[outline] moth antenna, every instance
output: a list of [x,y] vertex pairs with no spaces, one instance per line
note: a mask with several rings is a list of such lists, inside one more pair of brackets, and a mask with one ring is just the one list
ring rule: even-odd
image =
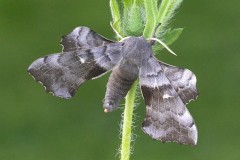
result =
[[172,51],[164,42],[156,38],[149,38],[146,40],[154,40],[161,44],[164,48],[165,48],[172,54],[176,56],[178,55]]
[[113,29],[117,36],[118,37],[121,39],[123,39],[123,38],[120,34],[113,26],[112,22],[110,22],[110,25],[112,29]]

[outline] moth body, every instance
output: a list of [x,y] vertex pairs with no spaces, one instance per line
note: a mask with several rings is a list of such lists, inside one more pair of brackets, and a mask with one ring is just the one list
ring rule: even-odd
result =
[[122,58],[117,65],[113,68],[112,73],[107,84],[107,88],[104,100],[104,106],[103,104],[104,109],[110,112],[117,109],[120,100],[124,98],[134,82],[138,79],[139,74],[139,70],[142,64],[149,59],[152,52],[150,44],[142,37],[130,37],[122,41],[123,45],[122,54],[123,52]]
[[121,42],[124,43],[123,51],[123,59],[125,59],[131,64],[138,66],[139,69],[140,67],[144,61],[147,61],[153,53],[152,52],[151,46],[150,43],[148,43],[144,37],[130,37]]

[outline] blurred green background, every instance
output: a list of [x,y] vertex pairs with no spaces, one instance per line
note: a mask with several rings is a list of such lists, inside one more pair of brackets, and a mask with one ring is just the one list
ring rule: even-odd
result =
[[[119,133],[119,126],[122,110],[107,114],[103,113],[102,104],[108,75],[96,80],[88,82],[81,86],[76,96],[70,100],[64,100],[45,93],[43,87],[32,79],[25,71],[32,61],[47,54],[60,52],[62,47],[58,44],[62,35],[69,33],[76,27],[81,25],[90,27],[99,33],[113,40],[114,36],[109,24],[111,18],[108,0],[40,0],[0,0],[0,88],[0,160],[7,160],[109,160],[118,159],[117,150],[120,144]],[[135,133],[137,137],[134,144],[135,148],[131,160],[155,160],[159,159],[178,160],[240,160],[240,84],[240,67],[239,63],[240,57],[240,8],[240,0],[227,1],[223,0],[210,0],[189,1],[185,0],[173,22],[173,27],[185,27],[184,32],[171,48],[177,53],[179,57],[175,57],[164,51],[157,57],[167,63],[191,69],[197,76],[200,95],[196,102],[192,102],[188,106],[197,124],[199,132],[199,141],[196,147],[187,146],[170,143],[164,144],[153,140],[141,131],[141,126],[145,113],[145,108],[141,97],[139,97],[139,105],[135,112],[137,116]]]

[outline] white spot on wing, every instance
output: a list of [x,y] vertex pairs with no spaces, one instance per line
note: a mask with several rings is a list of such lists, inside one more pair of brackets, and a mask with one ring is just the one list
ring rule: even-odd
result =
[[83,63],[85,63],[86,60],[84,58],[78,57],[80,58],[80,62]]
[[169,99],[167,98],[174,97],[168,94],[164,94],[163,97],[163,99]]

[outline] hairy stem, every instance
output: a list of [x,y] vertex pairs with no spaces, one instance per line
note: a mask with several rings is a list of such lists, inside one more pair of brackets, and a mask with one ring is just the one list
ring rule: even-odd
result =
[[131,149],[131,136],[132,124],[133,116],[134,104],[136,92],[137,85],[138,81],[135,81],[132,87],[128,93],[126,97],[125,104],[124,114],[123,121],[122,136],[121,153],[121,160],[128,160],[130,159]]

